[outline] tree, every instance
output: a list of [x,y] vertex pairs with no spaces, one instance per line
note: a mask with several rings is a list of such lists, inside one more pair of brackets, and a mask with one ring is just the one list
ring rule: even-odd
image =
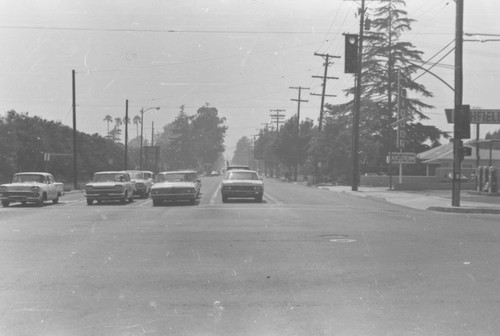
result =
[[206,164],[213,165],[221,153],[224,152],[224,139],[227,128],[224,124],[226,119],[218,116],[218,112],[217,108],[206,105],[198,109],[196,116],[194,117],[191,125],[194,143],[195,155],[198,162],[198,166],[200,167]]
[[191,125],[193,117],[187,115],[184,110],[184,106],[181,106],[181,109],[178,115],[171,125],[171,135],[168,142],[166,150],[166,155],[168,158],[168,169],[170,170],[192,168],[197,167],[197,161],[195,155],[194,144],[192,138],[192,130]]
[[250,165],[253,160],[253,156],[252,143],[251,141],[248,137],[244,136],[238,140],[231,162],[231,163],[236,164],[246,164]]
[[[388,152],[395,150],[396,133],[391,124],[398,119],[398,98],[401,106],[400,111],[411,118],[406,130],[405,149],[416,148],[419,144],[412,142],[433,138],[436,130],[441,136],[448,137],[436,128],[412,127],[418,120],[427,119],[423,111],[432,107],[419,99],[420,96],[424,98],[432,97],[432,93],[427,90],[425,86],[412,79],[422,62],[422,52],[416,49],[412,43],[401,40],[403,33],[410,31],[414,20],[407,17],[407,12],[401,8],[406,5],[404,0],[380,0],[381,5],[373,10],[373,16],[371,20],[371,27],[364,44],[361,76],[362,90],[360,113],[360,159],[361,171],[382,171],[387,169],[385,158]],[[353,100],[345,104],[331,107],[329,112],[335,117],[350,114],[353,108]],[[346,94],[354,94],[355,87],[346,90]],[[425,132],[421,134],[411,135],[410,132]]]
[[312,135],[313,122],[309,120],[304,121],[299,125],[300,129],[297,128],[297,118],[294,117],[287,120],[281,129],[276,142],[276,151],[278,159],[288,167],[290,173],[293,171],[293,180],[297,182],[298,166],[304,164],[307,157],[308,150]]
[[[0,119],[0,145],[2,150],[0,154],[0,175],[3,182],[10,179],[13,173],[21,171],[47,171],[51,173],[60,181],[67,182],[73,179],[72,143],[66,140],[73,136],[73,129],[58,122],[49,121],[36,117],[30,117],[27,112],[19,114],[14,111],[8,111],[6,116]],[[78,161],[77,165],[81,181],[88,181],[94,172],[101,170],[113,170],[123,168],[123,146],[96,134],[92,135],[77,132],[78,151],[77,155]],[[44,161],[44,153],[51,153],[50,161]],[[8,146],[2,145],[8,142]]]
[[139,115],[135,115],[137,116],[134,116],[133,121],[134,125],[136,125],[136,136],[139,137],[139,126],[141,123],[141,117]]
[[104,119],[102,120],[105,121],[107,124],[107,133],[109,136],[110,132],[109,126],[110,124],[113,120],[112,116],[110,115],[106,115]]

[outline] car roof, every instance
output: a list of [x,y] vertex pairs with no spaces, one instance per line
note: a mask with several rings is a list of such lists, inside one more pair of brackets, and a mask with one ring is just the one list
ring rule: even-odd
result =
[[227,166],[227,170],[234,170],[238,169],[245,170],[250,170],[248,165],[244,165],[232,164]]
[[246,172],[246,173],[250,172],[258,174],[258,172],[253,170],[247,169],[232,169],[229,171],[227,171],[227,173],[240,172]]
[[130,172],[124,171],[98,171],[100,172],[95,172],[95,174],[107,174],[112,173],[116,174],[117,173],[127,174]]
[[195,170],[180,170],[176,171],[166,171],[158,173],[160,174],[166,174],[183,173],[194,173],[198,174],[197,173]]
[[18,173],[13,174],[16,175],[20,175],[24,174],[29,175],[33,174],[44,175],[52,175],[52,174],[45,172],[20,172]]

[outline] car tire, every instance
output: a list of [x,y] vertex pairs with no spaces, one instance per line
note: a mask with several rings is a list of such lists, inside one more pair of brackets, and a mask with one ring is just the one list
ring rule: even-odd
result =
[[55,199],[52,200],[53,204],[58,204],[59,202],[59,194],[58,194]]
[[126,203],[128,199],[128,192],[126,192],[124,196],[120,199],[120,203],[122,204],[126,204]]
[[87,199],[87,205],[92,205],[93,203],[93,199]]
[[222,202],[225,203],[228,201],[228,197],[223,195],[222,198]]
[[8,207],[10,203],[8,200],[4,200],[3,202],[2,200],[2,206],[4,207]]
[[160,201],[158,200],[153,200],[153,206],[159,206],[160,205]]
[[38,207],[42,207],[44,204],[44,199],[42,196],[42,198],[36,201],[36,206]]
[[255,197],[255,202],[261,203],[263,198],[263,196],[261,195]]

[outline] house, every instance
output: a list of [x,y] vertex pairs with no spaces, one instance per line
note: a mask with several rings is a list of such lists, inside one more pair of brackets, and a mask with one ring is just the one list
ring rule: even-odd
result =
[[[449,173],[453,171],[453,144],[452,142],[439,146],[418,154],[417,157],[422,163],[426,165],[426,176],[437,176],[439,180],[446,179]],[[492,149],[492,142],[484,141],[480,142],[486,142],[490,144],[488,149],[479,148],[479,157],[477,156],[477,152],[475,144],[465,144],[466,147],[471,147],[472,151],[471,156],[465,156],[461,166],[462,174],[469,179],[478,166],[494,166],[500,169],[500,150]]]

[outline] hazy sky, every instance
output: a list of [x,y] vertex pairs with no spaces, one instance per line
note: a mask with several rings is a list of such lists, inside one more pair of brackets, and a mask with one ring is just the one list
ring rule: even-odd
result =
[[[11,109],[72,125],[71,70],[76,70],[77,128],[81,131],[106,135],[107,127],[103,120],[106,115],[123,118],[125,113],[125,100],[129,99],[129,115],[132,119],[143,108],[160,106],[160,110],[151,110],[144,114],[144,131],[149,140],[153,120],[156,131],[174,119],[181,105],[185,105],[187,114],[194,114],[198,108],[207,103],[219,110],[220,115],[227,118],[226,156],[231,158],[238,139],[245,135],[251,137],[270,120],[270,109],[285,109],[287,118],[295,114],[297,93],[290,86],[311,87],[311,92],[320,93],[321,81],[310,76],[323,74],[323,61],[315,52],[343,56],[343,33],[357,33],[359,22],[355,15],[361,1],[328,0],[142,0],[0,0],[0,39],[2,46],[0,57],[0,110],[2,114]],[[435,62],[452,49],[455,25],[455,2],[451,0],[406,0],[409,17],[418,20],[413,26],[413,30],[402,37],[424,52],[424,60],[432,57]],[[464,104],[486,108],[500,108],[500,41],[464,42]],[[464,32],[498,35],[466,38],[500,40],[500,0],[465,0]],[[431,76],[425,75],[418,80],[434,93],[434,98],[424,100],[436,108],[425,112],[431,119],[425,123],[435,125],[445,131],[451,131],[453,126],[446,124],[444,109],[453,107],[453,91]],[[353,85],[353,75],[343,74],[343,57],[329,68],[329,75],[340,78],[327,82],[327,93],[339,96],[326,99],[329,104],[341,103],[351,98],[344,95],[343,90]],[[310,100],[301,106],[301,116],[318,120],[321,98],[305,93],[302,98]],[[454,55],[452,51],[433,71],[453,86]],[[498,129],[498,125],[482,128],[482,133]],[[129,136],[136,137],[135,125],[130,125]],[[378,2],[366,1],[369,8],[377,6]]]

